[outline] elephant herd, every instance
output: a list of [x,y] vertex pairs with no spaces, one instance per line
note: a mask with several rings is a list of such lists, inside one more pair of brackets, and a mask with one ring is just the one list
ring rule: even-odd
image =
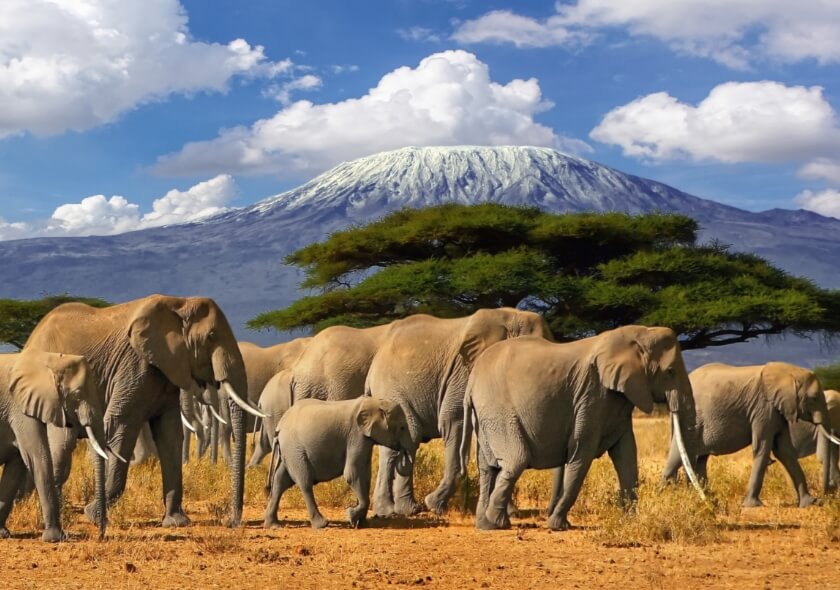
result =
[[[326,525],[312,495],[312,485],[344,475],[359,502],[347,510],[351,526],[363,525],[369,509],[372,447],[379,444],[379,466],[373,493],[373,510],[377,516],[412,515],[426,509],[443,513],[468,463],[473,436],[480,479],[476,526],[484,530],[510,527],[509,509],[516,481],[526,468],[555,470],[547,526],[559,530],[569,527],[568,516],[593,460],[607,452],[616,470],[622,499],[633,502],[638,484],[637,450],[631,421],[634,408],[650,414],[656,402],[668,405],[673,433],[662,482],[675,479],[681,467],[702,496],[707,481],[707,458],[753,446],[754,463],[744,506],[758,506],[762,480],[773,453],[790,475],[801,507],[813,502],[797,458],[816,452],[823,464],[823,489],[840,485],[837,444],[832,425],[840,424],[840,393],[823,390],[813,372],[781,362],[745,368],[713,363],[687,373],[676,334],[666,327],[625,326],[573,342],[555,343],[545,320],[536,313],[509,308],[483,309],[465,318],[445,319],[420,314],[372,328],[330,327],[313,336],[267,348],[237,342],[221,308],[211,299],[155,295],[99,310],[79,303],[61,305],[42,319],[20,353],[0,355],[0,537],[10,536],[5,524],[15,500],[31,477],[41,500],[46,541],[64,540],[59,511],[62,486],[70,474],[72,452],[79,438],[88,438],[95,464],[95,498],[84,510],[104,535],[107,509],[124,492],[129,462],[156,453],[162,472],[163,526],[183,526],[190,522],[182,507],[182,461],[189,460],[189,441],[194,433],[201,451],[221,452],[230,467],[232,504],[229,526],[239,526],[243,507],[246,431],[255,428],[253,466],[270,457],[265,527],[278,527],[278,508],[283,492],[295,484],[301,489],[313,528]],[[444,441],[444,468],[439,486],[419,502],[415,496],[412,468],[419,445],[437,437]]]

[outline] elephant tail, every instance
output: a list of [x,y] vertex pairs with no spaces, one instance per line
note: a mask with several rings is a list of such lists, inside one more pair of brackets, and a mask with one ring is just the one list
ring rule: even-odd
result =
[[475,413],[472,405],[469,384],[464,397],[463,437],[462,438],[460,452],[460,473],[461,477],[467,476],[467,471],[472,433],[475,427]]
[[[271,449],[270,462],[267,471],[265,490],[266,495],[270,495],[274,476],[274,473],[282,459],[279,444],[277,437],[275,437],[269,441]],[[263,436],[264,434],[264,428],[263,430]]]

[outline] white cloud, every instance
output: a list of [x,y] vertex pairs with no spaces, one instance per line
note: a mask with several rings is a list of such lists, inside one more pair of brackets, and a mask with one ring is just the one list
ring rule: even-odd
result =
[[291,93],[295,91],[310,91],[318,89],[323,85],[322,78],[312,74],[308,74],[279,85],[274,85],[267,89],[265,94],[285,105],[289,104],[291,100]]
[[57,134],[69,130],[83,130],[112,121],[121,114],[147,102],[164,99],[170,95],[225,91],[233,77],[239,75],[272,77],[288,71],[293,65],[289,60],[273,63],[267,59],[261,46],[252,46],[240,38],[225,44],[200,42],[191,38],[185,8],[176,0],[4,0],[0,5],[0,138],[25,132],[41,135]]
[[816,179],[826,180],[840,184],[840,161],[826,158],[819,158],[804,165],[799,171],[800,176],[807,179],[818,180]]
[[538,47],[584,41],[594,33],[607,29],[620,29],[632,36],[648,36],[664,42],[678,52],[710,58],[731,67],[744,68],[757,59],[770,58],[790,63],[812,58],[822,64],[840,62],[840,35],[836,34],[840,21],[840,3],[833,0],[810,0],[806,2],[792,2],[785,0],[579,0],[570,3],[556,2],[556,13],[545,19],[536,19],[505,11],[490,12],[477,19],[462,23],[453,34],[454,39],[464,43],[496,42],[514,44],[521,47]]
[[220,175],[209,180],[199,183],[184,191],[173,189],[154,201],[150,212],[141,215],[140,205],[129,202],[125,197],[116,195],[109,198],[103,195],[95,195],[84,198],[78,203],[69,203],[57,207],[49,219],[30,223],[8,223],[0,219],[0,240],[42,236],[69,236],[110,235],[159,226],[195,221],[226,211],[225,205],[236,195],[235,179],[228,175]]
[[341,74],[349,72],[355,72],[359,71],[359,66],[354,64],[344,65],[337,64],[329,66],[330,71],[335,74]]
[[429,28],[418,26],[414,26],[407,28],[403,28],[397,29],[397,34],[403,39],[407,41],[420,42],[431,42],[436,43],[440,41],[440,36],[435,33]]
[[797,195],[794,199],[795,203],[802,208],[826,216],[840,218],[840,191],[832,189],[828,189],[817,192],[806,190]]
[[731,82],[718,85],[698,105],[684,103],[664,92],[647,95],[610,111],[590,134],[594,140],[620,146],[625,155],[654,160],[688,157],[699,160],[716,160],[729,163],[758,162],[806,161],[837,153],[840,148],[840,129],[835,111],[824,98],[821,87],[786,86],[770,81],[739,83]]
[[538,81],[516,79],[504,84],[491,81],[488,66],[466,51],[447,51],[424,58],[416,68],[402,67],[387,74],[363,96],[335,103],[315,104],[309,101],[298,101],[282,109],[270,118],[258,120],[250,126],[222,130],[216,139],[186,144],[179,152],[159,158],[155,168],[158,173],[172,175],[222,172],[297,177],[322,171],[342,161],[408,145],[424,146],[469,144],[498,145],[508,144],[553,146],[572,151],[588,151],[586,142],[560,137],[551,129],[534,121],[534,115],[553,106],[542,97]]

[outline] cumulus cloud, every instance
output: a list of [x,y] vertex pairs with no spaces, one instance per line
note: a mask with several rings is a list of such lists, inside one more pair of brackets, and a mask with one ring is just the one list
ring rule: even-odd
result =
[[460,23],[452,38],[463,43],[510,43],[522,47],[538,47],[585,42],[603,30],[618,29],[632,36],[647,36],[664,42],[678,52],[710,58],[733,68],[744,68],[757,59],[770,58],[785,62],[813,59],[822,64],[840,62],[840,37],[836,33],[840,20],[840,3],[829,0],[815,0],[808,2],[791,2],[786,0],[647,0],[577,0],[571,3],[557,2],[555,13],[544,19],[537,19],[506,11],[493,11],[476,19]]
[[425,27],[417,26],[413,26],[413,27],[397,29],[397,34],[403,39],[407,41],[420,42],[433,42],[435,43],[440,41],[440,36],[430,29]]
[[225,205],[236,195],[235,179],[228,175],[220,175],[209,180],[199,183],[184,191],[173,189],[153,202],[151,211],[142,214],[139,205],[129,202],[125,197],[118,195],[113,196],[95,195],[84,198],[80,202],[64,204],[56,208],[50,219],[27,223],[21,222],[9,223],[0,218],[0,240],[42,236],[72,236],[109,235],[166,225],[195,221],[226,211]]
[[0,5],[0,138],[25,132],[41,135],[57,134],[69,130],[85,130],[110,121],[141,104],[164,99],[170,95],[225,91],[233,77],[239,75],[272,77],[289,71],[293,64],[288,60],[273,62],[267,59],[261,46],[252,46],[241,38],[225,44],[201,42],[191,38],[186,11],[177,0],[85,0],[65,1],[43,0],[3,0]]
[[183,175],[214,173],[271,174],[293,178],[319,172],[342,161],[408,145],[421,146],[471,144],[494,145],[542,145],[580,152],[590,149],[586,142],[564,138],[534,120],[535,115],[552,107],[551,103],[543,99],[538,81],[517,79],[502,85],[491,80],[488,66],[466,51],[447,51],[424,58],[416,68],[402,67],[387,74],[363,96],[335,103],[317,104],[303,100],[292,103],[269,118],[259,120],[250,126],[222,130],[217,138],[187,144],[178,152],[159,158],[154,170],[160,174]]
[[684,103],[664,92],[647,95],[610,111],[589,135],[597,141],[620,146],[625,155],[654,160],[688,157],[699,160],[715,160],[728,163],[755,162],[807,161],[825,157],[840,150],[840,129],[835,111],[825,99],[821,87],[786,86],[772,81],[742,83],[730,82],[715,87],[698,105]]
[[818,213],[825,216],[840,218],[840,191],[832,189],[828,189],[821,191],[816,191],[806,190],[797,195],[793,200],[797,205],[804,209]]
[[800,176],[807,179],[818,180],[827,180],[840,185],[840,161],[827,158],[819,158],[804,165],[799,171]]
[[274,85],[267,89],[265,94],[273,98],[282,104],[286,105],[291,102],[291,93],[297,91],[310,91],[318,89],[323,85],[322,78],[312,74],[308,74],[279,85]]

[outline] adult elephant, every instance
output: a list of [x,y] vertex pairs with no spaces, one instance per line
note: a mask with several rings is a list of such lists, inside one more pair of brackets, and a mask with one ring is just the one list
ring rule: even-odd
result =
[[477,457],[480,475],[480,492],[475,525],[481,529],[509,528],[510,522],[507,510],[517,479],[526,468],[563,468],[562,492],[547,521],[552,530],[565,530],[570,526],[567,515],[576,499],[593,460],[607,451],[617,472],[622,497],[633,500],[638,482],[637,449],[631,421],[634,407],[650,414],[656,401],[668,403],[675,440],[687,442],[681,453],[689,457],[696,444],[694,432],[695,412],[691,389],[676,334],[669,328],[626,326],[575,342],[559,344],[536,338],[521,338],[494,344],[475,361],[464,402],[464,431],[460,468],[465,471],[473,427],[478,439]]
[[[818,427],[806,421],[800,420],[790,424],[791,438],[799,459],[816,453],[822,465],[822,476],[823,492],[827,493],[840,487],[840,466],[838,466],[838,445],[831,443],[828,438],[822,435]],[[840,391],[830,390],[824,390],[833,435],[837,437],[840,424]]]
[[[235,440],[232,465],[232,525],[239,525],[243,505],[245,429],[243,408],[256,413],[236,392],[247,390],[245,367],[232,330],[223,312],[212,299],[154,295],[102,309],[75,303],[61,305],[46,315],[31,334],[25,348],[85,356],[93,373],[99,398],[105,409],[105,429],[108,445],[122,456],[131,456],[140,428],[148,421],[160,458],[165,509],[163,526],[181,526],[190,523],[182,508],[182,473],[181,468],[182,434],[179,390],[203,389],[207,384],[219,383],[230,396],[230,412]],[[72,451],[75,447],[79,426],[67,429],[50,428],[49,437],[57,483],[62,484],[69,475]],[[112,504],[124,491],[128,464],[109,459],[107,470],[107,501]],[[92,504],[84,509],[89,518],[96,519]]]
[[[444,510],[455,488],[459,464],[459,451],[462,435],[464,393],[472,364],[480,353],[493,344],[506,339],[524,336],[552,337],[548,326],[539,314],[510,308],[481,309],[470,316],[453,319],[443,319],[421,314],[392,322],[371,364],[365,387],[368,394],[376,398],[389,399],[399,404],[405,413],[414,445],[437,438],[444,438],[444,474],[436,490],[425,496],[425,506],[438,514]],[[374,496],[374,507],[377,515],[414,514],[423,509],[414,497],[413,475],[403,476],[396,469],[398,454],[390,449],[380,448],[379,471]]]
[[[4,466],[0,487],[0,538],[9,537],[6,522],[17,494],[25,482],[28,470],[33,476],[40,501],[44,524],[43,541],[56,542],[67,538],[61,527],[59,495],[61,487],[56,485],[52,466],[46,425],[51,424],[58,428],[80,428],[87,436],[92,447],[96,452],[96,508],[100,515],[105,513],[104,459],[106,446],[103,422],[104,411],[90,369],[81,356],[47,353],[28,349],[24,353],[0,355],[0,461]],[[104,534],[105,518],[101,522],[100,534]]]
[[271,450],[276,435],[278,422],[292,405],[291,380],[291,369],[285,369],[272,377],[265,387],[258,403],[258,407],[266,416],[263,420],[259,435],[259,447]]
[[[698,438],[697,459],[697,471],[702,481],[707,479],[707,462],[709,456],[731,454],[751,445],[754,459],[746,496],[742,504],[746,507],[761,506],[759,497],[771,453],[775,455],[789,474],[797,494],[799,506],[805,507],[814,503],[815,498],[809,494],[805,477],[797,459],[797,452],[791,440],[790,424],[799,420],[810,422],[827,438],[831,427],[825,396],[816,375],[812,371],[786,363],[772,362],[763,365],[749,366],[735,366],[719,363],[707,364],[695,370],[689,375],[695,400]],[[673,440],[663,475],[663,482],[675,479],[682,462]]]

